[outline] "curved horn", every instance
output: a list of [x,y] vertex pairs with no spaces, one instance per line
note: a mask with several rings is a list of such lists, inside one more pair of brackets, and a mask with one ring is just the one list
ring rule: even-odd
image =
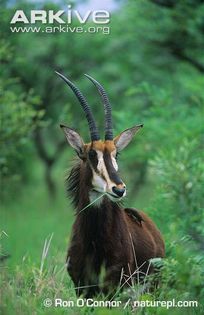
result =
[[90,76],[86,74],[85,75],[97,88],[99,92],[103,102],[105,114],[105,140],[113,140],[113,132],[112,121],[111,106],[107,95],[104,88],[103,87],[100,83]]
[[78,88],[69,80],[63,75],[60,73],[56,71],[55,71],[57,75],[59,75],[66,83],[72,90],[78,99],[84,111],[88,122],[91,138],[92,141],[95,141],[100,140],[99,132],[97,127],[91,110],[85,98]]

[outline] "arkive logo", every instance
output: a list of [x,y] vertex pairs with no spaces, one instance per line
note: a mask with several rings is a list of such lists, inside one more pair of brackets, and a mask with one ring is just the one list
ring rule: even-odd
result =
[[29,15],[23,11],[25,10],[17,10],[14,14],[9,24],[15,24],[20,22],[26,24],[35,24],[36,22],[44,24],[51,24],[55,23],[64,24],[71,24],[75,18],[80,24],[86,24],[86,22],[90,21],[98,25],[100,24],[105,25],[110,22],[110,13],[105,10],[87,10],[82,16],[78,10],[72,9],[72,5],[68,5],[66,10],[60,10],[56,11],[52,10],[31,10]]

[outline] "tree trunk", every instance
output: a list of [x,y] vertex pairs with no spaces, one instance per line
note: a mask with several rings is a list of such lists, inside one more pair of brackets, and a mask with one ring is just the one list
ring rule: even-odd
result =
[[37,152],[44,165],[45,169],[44,179],[49,193],[51,198],[55,198],[56,194],[56,186],[54,181],[52,177],[52,173],[53,167],[60,155],[60,154],[63,150],[66,144],[64,140],[56,144],[56,150],[55,152],[51,157],[48,153],[46,149],[46,141],[44,141],[42,133],[42,129],[38,128],[35,131],[34,135],[34,139]]

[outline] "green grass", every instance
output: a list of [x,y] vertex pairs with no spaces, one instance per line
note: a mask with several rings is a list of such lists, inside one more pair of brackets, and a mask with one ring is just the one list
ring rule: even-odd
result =
[[53,253],[56,254],[64,252],[64,257],[65,254],[73,218],[73,213],[70,206],[64,197],[63,189],[61,196],[59,195],[56,200],[50,200],[45,190],[38,186],[35,187],[27,187],[23,194],[22,198],[16,200],[16,202],[12,203],[8,206],[4,206],[1,211],[2,213],[2,230],[4,230],[8,236],[3,238],[3,248],[12,256],[9,260],[9,265],[13,267],[24,259],[30,259],[31,261],[40,262],[40,258],[41,252],[45,238],[53,233]]

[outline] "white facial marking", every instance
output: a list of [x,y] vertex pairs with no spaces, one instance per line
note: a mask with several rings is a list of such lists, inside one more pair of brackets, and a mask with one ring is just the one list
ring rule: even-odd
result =
[[97,150],[96,153],[97,151],[98,160],[98,164],[97,168],[100,174],[105,178],[106,184],[107,188],[106,186],[106,191],[110,189],[110,187],[112,192],[112,187],[116,185],[111,181],[105,165],[103,157],[103,152]]
[[94,188],[97,188],[97,192],[98,191],[102,193],[105,193],[106,191],[106,181],[98,174],[93,170],[93,175],[92,184]]
[[90,203],[94,203],[95,208],[96,207],[99,207],[101,204],[103,200],[103,197],[99,198],[101,194],[98,192],[93,190],[89,192],[89,195]]
[[115,157],[111,156],[113,167],[114,167],[116,171],[118,171],[118,167]]
[[[93,188],[93,193],[95,189],[98,193],[106,193],[113,194],[112,188],[116,185],[110,178],[107,170],[105,164],[103,157],[103,152],[96,149],[98,161],[97,169],[98,173],[92,168],[93,174],[92,184]],[[118,170],[118,166],[115,157],[113,156],[114,152],[111,154],[112,164],[116,171]],[[92,199],[94,199],[95,195],[93,196],[93,195],[89,197]]]

